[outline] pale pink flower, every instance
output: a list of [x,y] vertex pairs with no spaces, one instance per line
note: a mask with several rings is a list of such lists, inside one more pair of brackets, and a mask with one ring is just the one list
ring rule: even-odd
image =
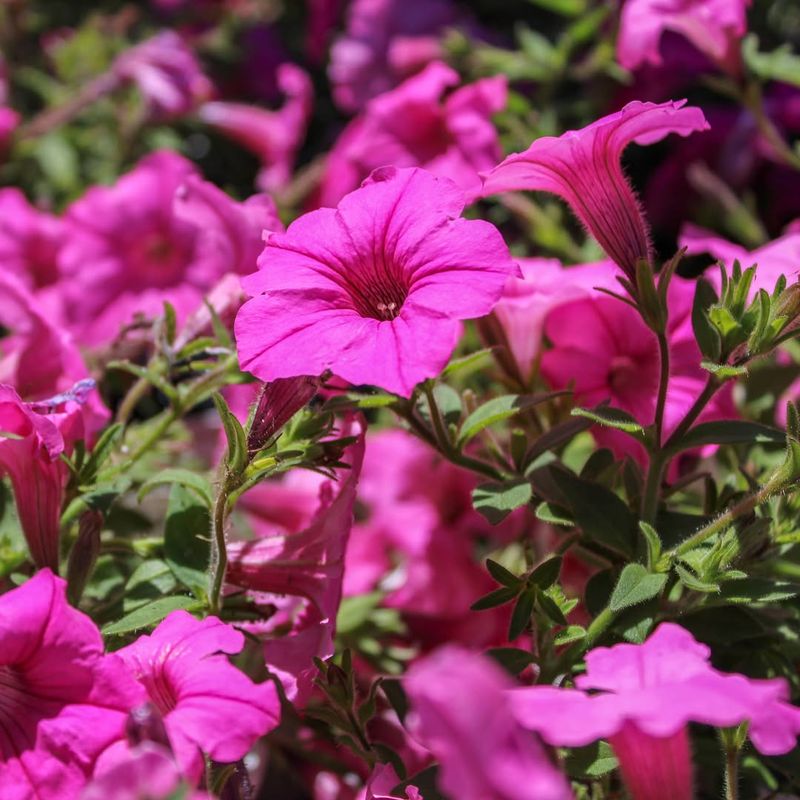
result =
[[31,206],[20,190],[14,188],[0,189],[0,271],[10,272],[32,289],[39,289],[56,283],[59,278],[57,254],[63,235],[60,220],[54,216],[40,211]]
[[117,653],[134,676],[144,687],[150,700],[160,711],[175,756],[183,774],[191,780],[197,780],[203,772],[203,752],[220,763],[234,762],[243,758],[256,740],[277,725],[280,717],[280,703],[272,681],[256,684],[228,660],[227,656],[239,653],[245,642],[243,634],[215,617],[199,620],[181,610],[172,612],[150,635],[143,636]]
[[433,753],[439,763],[438,783],[442,790],[457,800],[567,800],[572,797],[568,782],[550,762],[540,742],[532,736],[515,720],[509,691],[511,683],[499,667],[487,658],[455,646],[446,646],[413,665],[402,680],[411,708],[406,721],[410,732]]
[[617,58],[626,69],[636,69],[646,62],[657,66],[663,62],[660,48],[662,36],[668,31],[682,35],[713,61],[723,65],[729,62],[738,48],[741,39],[747,31],[746,11],[751,0],[626,0],[622,10],[617,46]]
[[371,100],[361,115],[351,122],[342,134],[327,159],[326,169],[318,199],[321,206],[333,206],[346,194],[356,188],[376,168],[387,165],[399,167],[423,167],[435,175],[449,178],[459,185],[471,200],[481,192],[481,181],[478,173],[492,168],[502,157],[499,139],[490,116],[506,107],[508,81],[502,76],[484,79],[447,93],[461,82],[458,73],[437,60],[394,89]]
[[446,28],[454,26],[465,19],[451,0],[353,0],[348,9],[346,31],[332,44],[329,76],[334,87],[334,99],[344,111],[358,111],[369,100],[387,91],[431,61],[441,57],[440,37]]
[[459,219],[466,198],[450,180],[434,177],[422,169],[378,169],[361,188],[346,196],[336,209],[318,209],[293,221],[285,234],[272,234],[259,262],[260,272],[243,279],[244,288],[254,297],[240,310],[235,327],[241,366],[265,381],[301,375],[320,375],[328,369],[353,384],[371,384],[408,397],[420,381],[438,375],[452,353],[464,319],[482,316],[492,309],[507,279],[517,269],[496,227],[483,221]]
[[178,116],[188,113],[198,104],[209,97],[212,91],[210,82],[203,73],[194,54],[177,33],[165,29],[154,36],[122,53],[113,63],[112,72],[118,80],[135,82],[150,109],[157,116]]
[[103,750],[122,737],[129,708],[141,700],[141,688],[128,678],[116,655],[104,656],[101,635],[91,619],[68,605],[65,594],[66,584],[45,568],[20,587],[0,596],[0,781],[4,800],[75,800],[90,777],[96,759]]
[[67,466],[61,459],[61,454],[69,454],[75,442],[84,437],[84,425],[81,404],[94,387],[93,381],[76,387],[76,391],[35,403],[24,403],[12,387],[0,384],[0,474],[8,477],[13,488],[19,520],[33,560],[37,567],[49,567],[58,573],[59,561],[60,521],[65,486],[69,475]]
[[[686,727],[690,721],[725,728],[749,721],[749,735],[756,749],[769,756],[791,751],[800,732],[800,709],[788,704],[788,686],[784,680],[755,680],[742,675],[719,672],[710,665],[710,648],[696,641],[688,631],[673,623],[662,623],[643,645],[625,644],[594,649],[586,655],[586,673],[575,679],[577,690],[540,686],[513,689],[509,694],[511,712],[521,725],[539,733],[546,742],[555,746],[581,746],[608,737],[621,763],[623,775],[642,800],[691,797],[691,764]],[[652,768],[657,771],[648,778],[646,769]],[[660,788],[652,778],[661,779]]]
[[277,70],[277,83],[285,98],[282,106],[275,111],[241,103],[218,101],[206,103],[198,110],[200,118],[257,156],[261,163],[261,169],[256,179],[259,189],[273,191],[283,188],[290,180],[298,151],[303,142],[311,113],[314,94],[313,86],[307,72],[292,64],[284,63]]
[[257,536],[254,540],[230,542],[227,580],[230,586],[247,589],[259,603],[270,609],[272,615],[265,625],[256,626],[254,631],[265,636],[264,652],[269,669],[279,676],[290,700],[301,705],[308,696],[316,669],[312,659],[332,656],[336,617],[341,599],[345,552],[352,524],[354,502],[364,454],[363,423],[347,423],[341,434],[357,436],[356,442],[345,450],[341,460],[350,467],[339,471],[338,482],[320,481],[315,474],[310,485],[316,485],[315,492],[304,480],[285,487],[280,483],[265,482],[244,495],[242,502]]
[[624,150],[632,143],[642,145],[653,144],[673,132],[685,136],[708,127],[702,111],[695,107],[685,107],[686,100],[659,104],[635,101],[628,104],[620,111],[607,116],[578,131],[569,131],[558,137],[540,137],[525,152],[510,155],[484,177],[484,195],[520,190],[535,190],[553,193],[564,199],[613,261],[635,282],[635,270],[638,260],[650,261],[652,255],[648,228],[634,193],[623,172],[620,161]]
[[535,363],[540,354],[545,319],[551,310],[572,300],[599,295],[593,290],[597,287],[615,291],[620,288],[616,278],[617,271],[612,261],[605,261],[566,268],[558,259],[538,258],[518,259],[523,278],[510,277],[500,300],[495,306],[492,316],[499,325],[502,338],[512,357],[521,383],[526,384],[530,381]]
[[237,203],[215,187],[201,180],[192,164],[176,154],[164,151],[150,155],[110,187],[94,187],[69,207],[65,220],[65,242],[59,253],[66,317],[82,344],[104,344],[138,316],[154,317],[162,313],[165,300],[174,305],[180,322],[202,304],[202,299],[228,272],[248,272],[254,268],[256,255],[260,250],[262,229],[272,224],[275,208],[263,198],[254,197],[244,203]]

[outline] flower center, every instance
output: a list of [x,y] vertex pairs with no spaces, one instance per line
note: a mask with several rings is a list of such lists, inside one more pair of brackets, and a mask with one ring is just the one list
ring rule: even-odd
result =
[[348,274],[346,278],[347,289],[355,309],[361,316],[383,321],[393,321],[401,312],[404,303],[408,295],[408,286],[400,271],[391,264],[371,264],[367,269],[362,263]]
[[156,707],[163,717],[165,716],[176,707],[178,699],[173,686],[169,678],[161,668],[156,668],[143,681],[149,698]]
[[640,366],[630,356],[624,355],[618,355],[612,359],[608,377],[609,386],[616,393],[622,393],[639,383],[644,379]]

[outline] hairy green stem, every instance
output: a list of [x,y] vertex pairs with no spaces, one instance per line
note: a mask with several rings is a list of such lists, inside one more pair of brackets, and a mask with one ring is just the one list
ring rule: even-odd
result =
[[670,368],[669,343],[665,332],[661,332],[657,334],[659,348],[660,364],[660,374],[656,408],[655,413],[655,449],[661,448],[665,408],[669,384]]
[[208,605],[210,614],[219,615],[222,605],[221,595],[228,563],[226,534],[225,529],[229,508],[229,477],[226,473],[215,499],[212,522],[212,545]]
[[725,800],[738,800],[738,777],[739,755],[739,749],[735,747],[726,747],[725,752],[726,765],[725,770]]

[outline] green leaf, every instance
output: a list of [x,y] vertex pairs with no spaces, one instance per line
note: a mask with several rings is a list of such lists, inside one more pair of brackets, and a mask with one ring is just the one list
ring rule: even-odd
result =
[[718,361],[720,357],[722,344],[721,338],[716,328],[708,318],[708,309],[718,301],[717,295],[709,282],[701,278],[697,280],[691,317],[694,334],[702,355],[714,362]]
[[492,524],[496,525],[503,521],[512,511],[529,503],[532,497],[533,492],[530,482],[523,478],[512,482],[504,483],[485,483],[478,486],[472,492],[473,507]]
[[442,373],[443,377],[462,371],[467,371],[468,374],[474,371],[482,365],[484,361],[488,359],[497,348],[493,347],[489,347],[453,360],[446,366]]
[[578,748],[572,748],[565,762],[566,771],[570,777],[577,780],[590,779],[595,779],[607,774],[617,768],[618,763],[609,744],[604,741],[600,741],[587,746]]
[[510,588],[516,588],[520,586],[522,580],[516,576],[503,566],[497,562],[487,558],[486,563],[487,570],[496,581],[501,584]]
[[617,429],[634,436],[640,440],[644,438],[644,428],[633,416],[620,409],[608,406],[598,406],[593,409],[575,408],[571,411],[572,416],[583,417],[603,426]]
[[721,585],[720,598],[730,603],[777,603],[791,599],[800,594],[800,584],[755,577],[749,577],[736,580],[727,581]]
[[735,366],[724,364],[718,364],[705,359],[701,363],[701,367],[714,375],[721,380],[747,376],[748,372],[747,368],[743,366]]
[[714,593],[719,592],[720,588],[719,584],[704,581],[691,572],[680,565],[676,565],[675,568],[682,584],[691,590],[706,593]]
[[587,9],[587,5],[586,0],[527,0],[532,4],[547,11],[567,17],[576,17],[585,13]]
[[337,634],[346,635],[354,632],[363,626],[380,603],[383,597],[383,592],[372,592],[367,594],[343,598],[339,608],[336,623]]
[[102,631],[103,635],[120,635],[156,625],[174,610],[185,610],[191,612],[202,610],[203,604],[192,597],[176,595],[159,599],[126,615],[121,619],[103,627]]
[[504,669],[512,675],[517,675],[534,662],[534,657],[530,652],[521,649],[508,647],[488,649],[487,654],[500,664]]
[[534,441],[525,456],[525,465],[531,465],[543,454],[556,449],[566,443],[573,440],[577,435],[590,428],[592,424],[590,420],[583,418],[569,419],[551,428]]
[[228,444],[228,448],[226,457],[228,466],[232,473],[237,475],[241,473],[247,464],[248,459],[247,442],[245,433],[240,422],[230,410],[225,400],[220,393],[216,391],[212,397],[222,422]]
[[553,392],[537,395],[505,395],[491,399],[471,413],[464,421],[461,426],[456,444],[460,448],[482,431],[490,426],[511,418],[521,411],[565,394],[565,392]]
[[91,452],[89,457],[81,468],[79,480],[82,485],[92,482],[97,474],[100,468],[111,454],[124,429],[124,425],[118,423],[114,423],[104,430]]
[[764,80],[773,80],[778,81],[800,87],[800,57],[793,52],[790,44],[784,44],[769,52],[759,52],[759,37],[754,34],[748,34],[742,44],[742,53],[745,63],[752,72]]
[[671,449],[675,452],[700,447],[711,444],[785,444],[785,433],[779,429],[759,423],[742,420],[724,420],[700,423],[687,432]]
[[164,545],[164,554],[165,560],[177,579],[188,588],[201,600],[206,600],[207,573],[210,559],[210,543],[208,539],[210,527],[210,517],[208,507],[198,500],[193,491],[176,482],[171,489],[165,524]]
[[[453,388],[447,384],[437,383],[433,389],[434,399],[444,422],[446,426],[457,426],[462,414],[462,404],[461,395]],[[420,398],[418,407],[421,415],[427,422],[431,423],[430,411],[427,397],[424,393]]]
[[524,591],[519,597],[514,607],[509,626],[508,637],[509,641],[513,641],[525,631],[529,623],[534,607],[535,595],[535,591]]
[[627,564],[622,571],[609,601],[609,608],[612,612],[616,613],[626,608],[642,603],[658,595],[663,588],[667,580],[667,574],[650,574],[642,564]]
[[471,610],[476,611],[485,610],[502,605],[514,599],[517,595],[517,590],[506,587],[501,587],[489,593],[481,598],[471,605]]
[[566,626],[568,624],[563,612],[556,602],[549,596],[543,592],[539,592],[536,599],[540,609],[551,621],[557,624]]
[[137,497],[139,502],[156,487],[167,484],[180,485],[194,492],[204,503],[209,510],[213,505],[213,496],[211,487],[207,479],[201,475],[188,469],[176,468],[168,468],[158,473],[143,484],[139,490]]
[[540,503],[535,510],[535,514],[538,519],[549,524],[571,527],[575,527],[575,522],[566,511],[552,504],[546,503]]
[[575,625],[569,625],[568,627],[561,631],[555,636],[554,640],[555,646],[561,646],[569,644],[582,639],[586,637],[586,631],[583,627]]
[[545,590],[554,584],[558,579],[562,563],[562,556],[557,556],[549,559],[538,565],[530,574],[527,580],[528,584],[538,586],[540,589]]
[[662,550],[662,542],[656,530],[649,524],[643,521],[639,521],[639,528],[645,541],[647,552],[647,561],[648,567],[651,571],[658,562],[661,556]]

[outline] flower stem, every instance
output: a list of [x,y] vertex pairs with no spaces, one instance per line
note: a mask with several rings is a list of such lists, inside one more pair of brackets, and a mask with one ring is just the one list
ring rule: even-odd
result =
[[726,747],[725,754],[726,758],[725,779],[725,800],[738,800],[738,777],[739,755],[739,749],[735,747]]
[[656,449],[660,448],[661,444],[663,429],[665,408],[669,384],[670,370],[670,366],[669,343],[665,332],[661,332],[657,334],[658,339],[660,362],[660,374],[657,401],[655,413],[655,445]]
[[664,446],[664,450],[668,449],[678,443],[681,438],[685,435],[713,397],[723,383],[717,380],[713,375],[709,375],[705,385],[701,393],[696,400],[683,419],[670,436]]
[[212,541],[208,605],[210,614],[218,615],[222,607],[221,597],[228,560],[225,528],[229,507],[229,481],[227,473],[221,484],[215,500],[213,512],[212,529],[213,536]]

